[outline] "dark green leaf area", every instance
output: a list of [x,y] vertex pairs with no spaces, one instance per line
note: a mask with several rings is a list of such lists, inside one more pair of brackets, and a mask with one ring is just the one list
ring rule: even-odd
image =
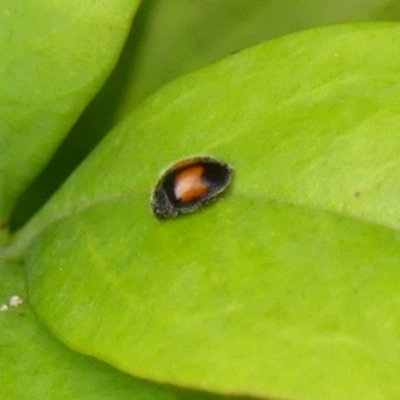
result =
[[[222,200],[197,213],[161,223],[154,219],[144,196],[104,202],[55,224],[36,241],[29,258],[29,277],[32,300],[41,317],[62,340],[75,349],[99,357],[123,370],[138,376],[216,391],[254,394],[297,399],[319,399],[322,392],[324,399],[394,399],[400,396],[399,374],[400,370],[399,314],[393,312],[400,300],[398,289],[400,282],[400,234],[392,230],[328,213],[247,196],[233,190]],[[138,216],[149,215],[145,222]]]
[[45,330],[31,310],[25,291],[24,270],[20,264],[0,264],[0,306],[8,304],[10,297],[17,295],[22,299],[23,303],[17,307],[10,307],[0,312],[0,382],[2,399],[19,400],[42,400],[46,399],[59,400],[107,400],[111,399],[130,400],[172,400],[176,397],[171,392],[156,385],[144,382],[125,375],[104,364],[73,352],[67,348]]

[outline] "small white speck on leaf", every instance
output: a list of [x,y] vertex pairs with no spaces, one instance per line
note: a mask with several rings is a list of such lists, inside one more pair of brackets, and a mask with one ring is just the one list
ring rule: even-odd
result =
[[0,308],[0,311],[3,312],[7,311],[9,307],[7,306],[9,305],[3,304],[2,304]]
[[13,307],[17,307],[23,303],[23,299],[19,296],[17,295],[13,295],[15,296],[11,296],[9,300],[9,306]]

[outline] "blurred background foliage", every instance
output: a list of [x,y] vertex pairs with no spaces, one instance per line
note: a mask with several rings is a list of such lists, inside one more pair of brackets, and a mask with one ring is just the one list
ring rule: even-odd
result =
[[181,75],[197,69],[249,46],[296,31],[328,24],[350,22],[399,20],[400,16],[400,0],[174,0],[143,0],[118,63],[101,90],[84,111],[46,168],[21,197],[12,215],[12,226],[14,230],[23,225],[29,218],[63,182],[104,136],[110,130],[140,102],[155,90],[169,81]]

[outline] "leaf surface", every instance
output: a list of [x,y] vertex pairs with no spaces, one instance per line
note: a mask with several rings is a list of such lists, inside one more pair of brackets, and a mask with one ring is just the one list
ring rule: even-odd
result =
[[172,400],[176,397],[167,389],[129,377],[110,367],[93,359],[74,353],[63,345],[50,334],[43,327],[30,309],[25,291],[24,278],[24,271],[21,265],[1,263],[0,268],[0,305],[8,305],[10,297],[17,295],[22,299],[23,303],[17,307],[12,307],[0,312],[0,382],[2,397],[6,399],[21,400],[51,399],[58,400],[76,399],[99,400],[105,400],[117,398],[123,400]]
[[[400,273],[400,214],[397,209],[400,192],[400,79],[400,55],[392,50],[398,42],[400,27],[396,23],[339,26],[308,31],[259,45],[181,79],[160,90],[118,126],[19,237],[21,246],[33,242],[27,254],[29,289],[34,308],[53,332],[72,348],[97,357],[137,376],[225,393],[238,393],[294,399],[348,399],[397,399],[400,395],[399,331],[400,319],[398,314]],[[235,169],[234,183],[222,200],[197,213],[161,223],[154,218],[149,207],[149,196],[162,170],[176,161],[195,155],[210,155],[230,163]]]

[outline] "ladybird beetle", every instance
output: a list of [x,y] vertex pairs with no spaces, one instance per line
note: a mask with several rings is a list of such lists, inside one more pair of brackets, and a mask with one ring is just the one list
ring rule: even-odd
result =
[[225,191],[231,181],[233,173],[233,169],[230,165],[221,162],[209,157],[197,157],[178,162],[171,167],[162,175],[153,192],[151,200],[151,206],[154,214],[159,220],[176,217],[178,214],[189,213],[195,211],[204,205],[216,200],[220,194]]

